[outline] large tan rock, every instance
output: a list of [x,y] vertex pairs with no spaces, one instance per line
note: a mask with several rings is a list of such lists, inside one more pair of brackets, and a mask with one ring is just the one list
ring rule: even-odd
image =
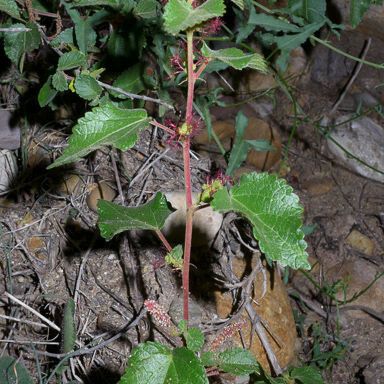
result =
[[[277,131],[265,121],[252,117],[249,120],[244,136],[245,140],[269,140],[275,148],[275,151],[262,152],[250,150],[244,164],[257,170],[267,170],[271,168],[280,160],[281,154],[281,140]],[[231,119],[226,120],[219,120],[213,123],[213,129],[226,149],[228,150],[235,137],[235,121]],[[202,146],[206,146],[210,143],[206,129],[204,132],[197,136],[194,140],[196,143]]]
[[[253,298],[255,311],[260,317],[263,323],[267,326],[266,333],[270,344],[282,368],[286,367],[294,360],[296,353],[296,342],[297,338],[296,329],[291,306],[289,300],[285,287],[276,270],[271,271],[266,267],[266,293],[262,297],[263,289],[263,278],[261,273],[257,275],[254,285]],[[231,295],[227,293],[224,294],[217,291],[215,294],[217,314],[222,318],[226,318],[232,311],[233,305]],[[250,350],[254,355],[265,370],[270,371],[267,356],[261,343],[256,334],[254,333]],[[247,266],[246,260],[242,258],[235,258],[233,261],[233,269],[238,278],[243,277]],[[249,346],[251,329],[252,325],[245,311],[242,316],[246,319],[246,325],[242,331],[246,346]],[[242,347],[242,343],[239,336],[233,341],[235,345]]]

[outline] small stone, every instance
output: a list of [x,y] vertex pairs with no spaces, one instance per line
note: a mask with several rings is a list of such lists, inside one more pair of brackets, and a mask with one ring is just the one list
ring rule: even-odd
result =
[[77,188],[80,184],[81,178],[77,175],[75,174],[65,175],[64,179],[57,189],[58,191],[64,194],[70,195],[76,192]]
[[306,191],[307,191],[310,196],[320,196],[326,194],[332,190],[334,185],[333,180],[328,177],[316,176],[304,181],[301,185],[302,189]]
[[[193,222],[192,247],[209,247],[216,236],[222,224],[223,218],[222,214],[214,211],[211,207],[209,207],[195,211]],[[169,215],[162,230],[167,239],[173,243],[178,244],[182,244],[184,240],[186,212],[185,205],[185,196],[184,192],[170,192],[165,194],[167,199],[176,210],[176,211]],[[199,194],[195,193],[192,195],[195,202],[198,198]]]
[[345,240],[345,243],[349,245],[354,249],[360,252],[369,256],[372,256],[375,250],[375,245],[373,241],[367,236],[355,229],[353,229]]
[[17,174],[17,169],[18,171],[17,165],[16,158],[13,152],[7,149],[2,149],[4,150],[0,150],[0,192],[7,191],[10,187]]
[[357,173],[367,178],[378,181],[384,182],[384,154],[383,150],[384,144],[384,128],[370,118],[365,116],[358,119],[353,120],[351,115],[346,115],[336,120],[335,124],[336,128],[331,131],[327,141],[328,147],[331,153],[342,163],[348,168]]
[[40,249],[45,247],[46,246],[44,241],[42,237],[37,236],[33,236],[27,240],[26,245],[28,250],[34,253],[35,252]]
[[86,200],[88,207],[92,210],[96,212],[97,210],[97,203],[99,199],[107,200],[108,201],[112,201],[116,196],[116,192],[109,184],[104,181],[101,181],[101,182],[94,184],[91,188],[89,195],[88,195]]

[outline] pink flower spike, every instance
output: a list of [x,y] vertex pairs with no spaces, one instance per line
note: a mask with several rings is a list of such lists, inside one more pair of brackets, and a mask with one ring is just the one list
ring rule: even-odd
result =
[[145,300],[144,303],[145,308],[146,308],[156,322],[161,326],[165,328],[169,328],[172,326],[172,322],[170,316],[166,313],[164,308],[158,303],[154,300]]
[[225,341],[233,338],[237,332],[241,330],[246,324],[246,319],[242,319],[229,325],[223,328],[222,330],[210,344],[210,348],[208,348],[212,351],[217,350]]

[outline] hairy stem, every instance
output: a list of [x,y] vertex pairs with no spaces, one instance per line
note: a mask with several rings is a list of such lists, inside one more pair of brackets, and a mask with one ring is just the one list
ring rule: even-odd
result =
[[[189,276],[192,236],[193,214],[192,192],[191,179],[190,156],[190,137],[186,136],[183,142],[183,151],[184,173],[185,185],[186,207],[187,212],[186,217],[185,238],[184,249],[183,272],[182,280],[183,288],[183,317],[185,321],[189,321]],[[187,36],[188,86],[187,100],[185,121],[189,126],[192,122],[193,116],[193,103],[195,79],[193,50],[193,31],[188,31]]]

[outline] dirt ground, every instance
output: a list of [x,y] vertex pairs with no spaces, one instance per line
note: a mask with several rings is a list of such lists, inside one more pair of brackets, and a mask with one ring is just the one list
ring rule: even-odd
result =
[[[57,113],[56,118],[49,126],[36,123],[23,133],[23,145],[18,154],[20,170],[11,192],[2,194],[0,202],[0,293],[0,353],[17,357],[32,371],[36,381],[57,366],[60,359],[60,341],[64,306],[70,296],[76,301],[77,350],[84,351],[86,346],[91,347],[86,354],[74,355],[64,375],[66,382],[117,383],[134,344],[149,339],[165,340],[161,330],[154,328],[142,310],[143,298],[159,297],[175,319],[180,317],[180,277],[164,264],[164,250],[152,234],[136,232],[118,236],[108,243],[101,238],[96,227],[97,215],[90,207],[95,183],[107,183],[116,202],[123,202],[118,190],[120,183],[124,196],[124,204],[135,206],[146,201],[157,191],[169,192],[183,189],[182,157],[179,150],[167,147],[159,131],[147,130],[133,150],[123,154],[113,150],[98,151],[73,167],[51,171],[44,168],[62,151],[70,124]],[[325,137],[318,124],[329,112],[354,70],[354,64],[321,47],[309,48],[303,58],[306,64],[299,78],[291,81],[290,89],[301,109],[296,116],[284,91],[278,88],[246,105],[213,113],[218,118],[232,118],[243,107],[278,130],[284,147],[281,159],[274,169],[284,176],[299,196],[305,209],[305,224],[313,228],[307,237],[308,251],[313,268],[308,277],[299,272],[290,272],[287,287],[296,318],[299,337],[298,357],[302,361],[315,363],[322,368],[326,383],[384,383],[384,343],[383,308],[376,308],[384,293],[380,280],[370,287],[371,278],[383,272],[384,238],[384,185],[358,175],[344,167],[328,151]],[[374,88],[384,81],[384,74],[364,66],[335,116],[355,112],[359,95],[369,94],[384,106],[384,87]],[[215,307],[210,292],[212,284],[195,291],[191,318],[208,328],[215,315]],[[221,161],[218,154],[202,155],[196,150],[196,157],[192,159],[193,184],[196,191]],[[365,37],[356,35],[353,39],[345,35],[337,45],[359,56]],[[366,59],[383,62],[384,44],[374,40]],[[347,298],[368,287],[368,291],[349,303],[336,305],[335,297],[342,301],[343,288]],[[207,269],[225,249],[215,249],[202,267]],[[238,101],[255,95],[238,91],[226,100]],[[384,127],[384,117],[373,110],[366,114]],[[31,308],[57,325],[55,329],[31,312]],[[351,241],[350,233],[358,233],[360,241]],[[193,279],[199,282],[198,271],[193,271]],[[18,298],[24,305],[19,305],[12,297]],[[290,139],[294,125],[297,130]],[[314,362],[314,348],[318,353]],[[352,271],[347,277],[344,270]]]

